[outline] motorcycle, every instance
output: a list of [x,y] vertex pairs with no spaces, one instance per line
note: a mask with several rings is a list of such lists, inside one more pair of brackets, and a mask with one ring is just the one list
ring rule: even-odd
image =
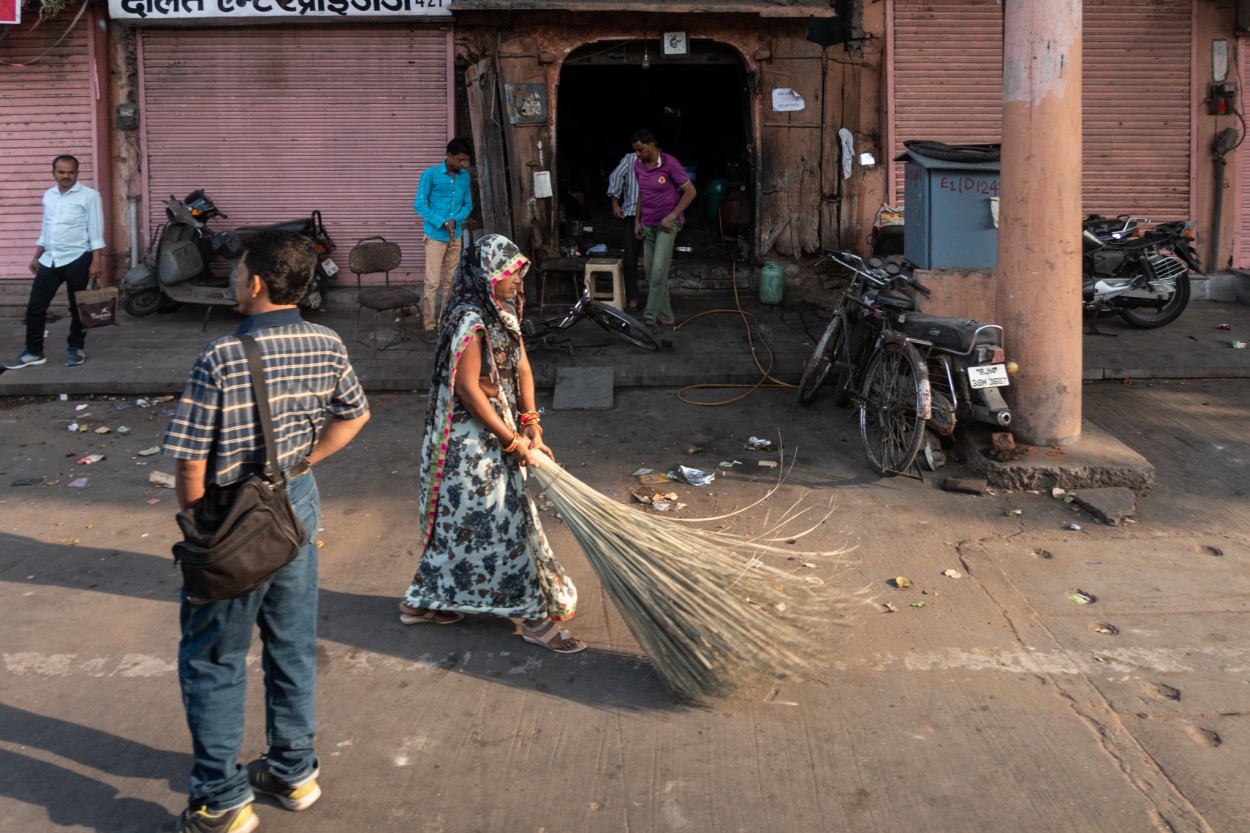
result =
[[831,380],[839,404],[852,403],[858,408],[861,438],[868,461],[879,474],[889,477],[909,471],[924,445],[924,464],[932,470],[942,463],[941,437],[951,437],[961,419],[1003,428],[1011,424],[1012,414],[998,389],[1010,385],[1008,372],[1016,372],[1015,364],[1005,360],[1002,326],[972,320],[921,314],[907,288],[927,297],[931,291],[895,263],[873,258],[866,262],[851,252],[826,250],[822,258],[840,265],[851,274],[832,317],[802,373],[797,393],[800,405],[810,404],[823,384]]
[[[169,304],[190,303],[212,306],[236,306],[232,278],[233,268],[245,250],[247,241],[258,232],[269,230],[293,231],[312,239],[317,251],[315,274],[298,305],[308,308],[321,308],[326,283],[335,279],[339,268],[329,256],[335,247],[322,222],[320,212],[315,210],[308,218],[264,226],[247,226],[219,233],[208,226],[210,219],[228,219],[202,190],[195,190],[181,201],[172,195],[166,203],[166,222],[161,225],[143,261],[129,270],[122,280],[122,306],[132,316],[146,316]],[[231,267],[224,275],[214,272],[212,265],[215,258],[225,258]]]
[[1089,333],[1098,334],[1095,319],[1116,313],[1135,328],[1152,329],[1171,323],[1183,313],[1190,296],[1189,271],[1202,274],[1197,255],[1193,247],[1193,223],[1182,221],[1162,223],[1142,232],[1149,219],[1123,216],[1110,220],[1091,214],[1083,223],[1082,237],[1083,245],[1083,308],[1090,321]]

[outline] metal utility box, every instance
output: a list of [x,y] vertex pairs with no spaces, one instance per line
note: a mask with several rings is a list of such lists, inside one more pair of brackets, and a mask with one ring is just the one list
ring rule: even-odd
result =
[[894,161],[905,161],[904,208],[904,256],[921,269],[993,269],[996,265],[998,234],[997,226],[1000,167],[998,162],[955,162],[936,159],[907,150]]

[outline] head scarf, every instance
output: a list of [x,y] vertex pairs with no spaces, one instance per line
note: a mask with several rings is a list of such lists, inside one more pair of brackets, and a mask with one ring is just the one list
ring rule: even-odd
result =
[[521,338],[519,319],[524,306],[518,293],[515,312],[508,303],[501,304],[493,295],[494,286],[503,278],[515,276],[519,272],[522,278],[527,272],[531,263],[514,242],[502,235],[490,234],[482,237],[472,246],[466,249],[457,267],[453,281],[453,289],[440,320],[432,384],[440,382],[448,376],[453,351],[452,344],[461,319],[467,312],[477,312],[488,326],[493,322],[499,322],[518,342]]

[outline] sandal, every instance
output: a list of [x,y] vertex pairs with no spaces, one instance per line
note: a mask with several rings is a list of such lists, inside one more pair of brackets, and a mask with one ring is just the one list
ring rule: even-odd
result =
[[[521,629],[521,634],[524,641],[540,646],[559,654],[573,654],[585,650],[588,646],[570,635],[567,631],[560,629],[555,621],[549,619],[543,624],[534,628],[522,622]],[[558,639],[565,642],[571,641],[575,643],[575,647],[569,648],[562,648],[552,644]],[[545,629],[546,633],[542,635],[537,635]]]
[[[461,621],[465,618],[465,614],[451,611],[439,611],[431,609],[415,609],[400,605],[400,620],[403,625],[413,625],[423,623],[432,623],[440,625],[450,625]],[[411,610],[416,612],[406,612]]]

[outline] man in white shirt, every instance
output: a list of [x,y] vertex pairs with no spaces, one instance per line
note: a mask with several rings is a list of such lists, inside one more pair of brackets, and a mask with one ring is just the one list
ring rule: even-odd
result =
[[74,156],[62,155],[53,160],[52,170],[56,185],[44,193],[42,229],[29,269],[35,275],[25,316],[26,334],[25,349],[13,360],[4,363],[4,367],[11,370],[45,363],[44,342],[47,310],[61,285],[66,284],[71,318],[66,365],[75,366],[84,363],[86,329],[82,326],[75,300],[75,294],[86,289],[90,280],[99,280],[103,269],[104,227],[102,200],[97,191],[78,182],[78,161]]

